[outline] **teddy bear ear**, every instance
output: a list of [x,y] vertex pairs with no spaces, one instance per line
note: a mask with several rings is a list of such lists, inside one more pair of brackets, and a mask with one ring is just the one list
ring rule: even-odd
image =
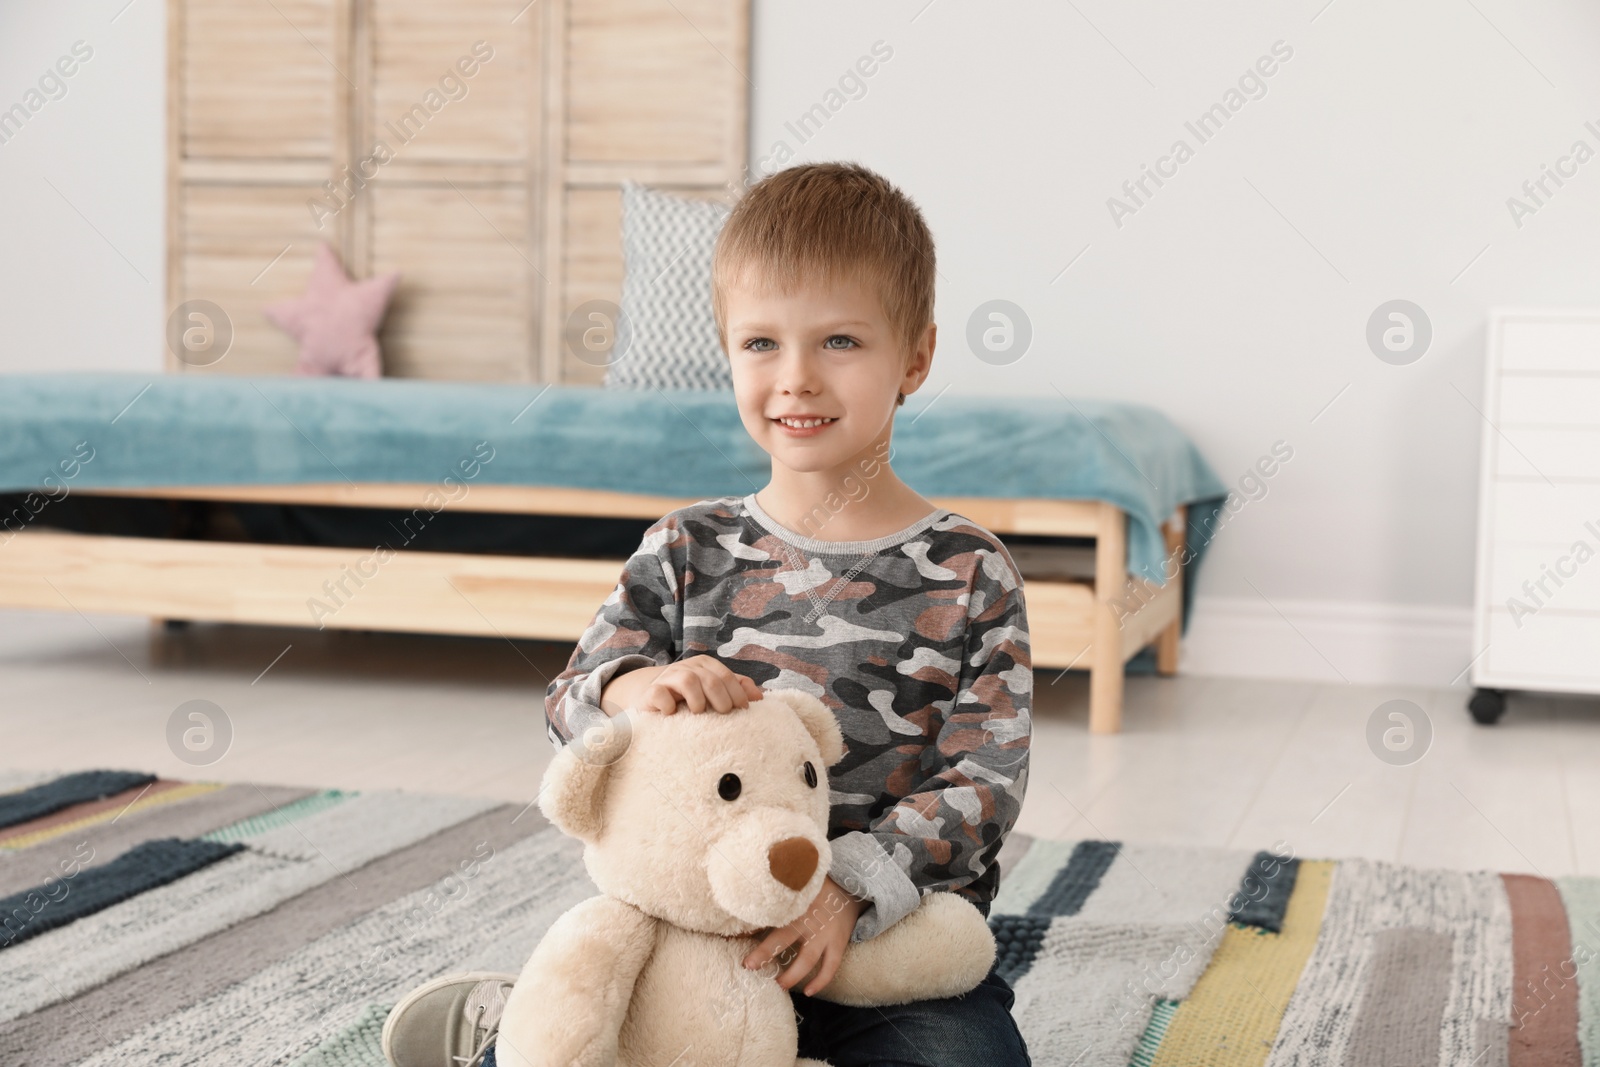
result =
[[800,689],[781,689],[767,692],[766,698],[782,700],[792,708],[817,744],[826,768],[835,765],[844,756],[844,744],[841,729],[833,712],[816,697]]
[[597,839],[603,828],[602,808],[608,768],[586,763],[574,755],[569,746],[557,755],[546,770],[542,783],[538,803],[539,809],[550,822],[564,833],[587,843]]
[[544,775],[538,798],[540,812],[562,832],[587,843],[593,843],[603,832],[605,791],[611,768],[626,751],[631,740],[631,722],[625,713],[581,732],[555,756]]

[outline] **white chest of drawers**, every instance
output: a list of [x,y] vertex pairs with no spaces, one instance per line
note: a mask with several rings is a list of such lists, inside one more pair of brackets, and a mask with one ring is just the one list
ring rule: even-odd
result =
[[1503,709],[1505,689],[1600,693],[1600,310],[1495,310],[1490,313],[1481,455],[1475,610],[1472,713],[1481,722],[1494,722]]

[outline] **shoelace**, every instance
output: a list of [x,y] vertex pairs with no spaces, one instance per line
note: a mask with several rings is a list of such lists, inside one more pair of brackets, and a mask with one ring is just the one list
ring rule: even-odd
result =
[[483,1037],[471,1057],[454,1056],[453,1059],[462,1063],[464,1067],[479,1067],[484,1057],[493,1044],[498,1032],[499,1023],[498,1019],[493,1022],[485,1029],[482,1024],[482,1018],[487,1009],[487,1005],[479,1005],[477,1016],[474,1022],[475,1029],[484,1029]]
[[[476,1009],[476,1013],[471,1018],[475,1033],[482,1032],[475,1050],[470,1057],[455,1056],[451,1058],[465,1067],[478,1067],[496,1040],[504,1005],[504,993],[500,983],[494,983],[495,987],[492,993],[486,987],[492,983],[481,983],[474,990],[464,1007],[468,1010]],[[491,997],[497,1001],[494,1017],[486,1025],[484,1019],[491,1006],[482,997]]]

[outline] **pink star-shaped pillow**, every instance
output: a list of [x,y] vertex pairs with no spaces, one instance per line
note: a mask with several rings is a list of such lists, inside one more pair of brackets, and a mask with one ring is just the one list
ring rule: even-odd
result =
[[300,346],[295,371],[297,375],[377,378],[381,376],[380,348],[375,335],[400,277],[398,272],[354,282],[346,273],[335,252],[324,242],[318,248],[304,295],[267,306],[264,311],[268,319],[294,339]]

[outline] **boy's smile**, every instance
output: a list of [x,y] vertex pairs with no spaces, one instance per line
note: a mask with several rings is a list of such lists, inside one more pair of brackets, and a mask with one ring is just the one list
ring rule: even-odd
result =
[[836,422],[838,418],[804,414],[773,419],[790,437],[812,437]]

